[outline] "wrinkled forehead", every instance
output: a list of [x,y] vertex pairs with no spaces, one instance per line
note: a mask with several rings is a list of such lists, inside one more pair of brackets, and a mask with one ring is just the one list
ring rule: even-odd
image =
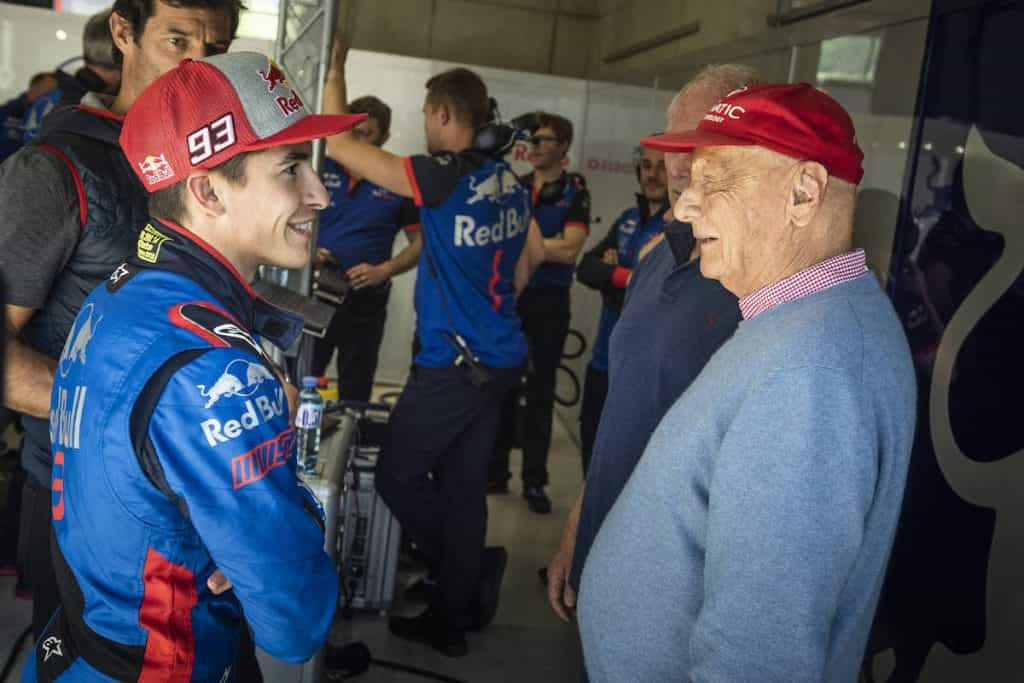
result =
[[738,146],[734,147],[720,146],[718,147],[701,147],[693,150],[692,173],[695,175],[699,173],[720,173],[728,171],[740,164],[742,155],[748,148]]
[[726,174],[736,172],[742,172],[746,175],[799,163],[796,160],[768,149],[756,146],[713,146],[697,148],[693,153],[693,173],[707,173]]

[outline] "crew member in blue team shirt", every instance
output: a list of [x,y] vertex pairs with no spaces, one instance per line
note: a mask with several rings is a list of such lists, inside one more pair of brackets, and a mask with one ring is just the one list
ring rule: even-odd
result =
[[0,105],[0,163],[16,152],[23,144],[25,118],[30,108],[38,99],[57,86],[57,81],[55,75],[51,73],[37,73],[30,79],[28,89],[17,96]]
[[112,7],[91,16],[82,31],[82,58],[84,65],[75,71],[73,75],[59,69],[52,74],[56,80],[56,86],[37,99],[27,111],[24,118],[22,140],[25,145],[39,137],[43,118],[58,106],[78,104],[87,93],[92,92],[107,95],[115,95],[120,87],[121,73],[120,54],[114,42],[109,25]]
[[[391,278],[415,267],[420,252],[419,213],[412,201],[364,179],[344,167],[332,157],[333,140],[328,140],[322,178],[332,200],[320,217],[318,260],[332,262],[347,276],[353,288],[335,314],[324,338],[317,341],[314,349],[312,371],[314,375],[322,375],[337,347],[337,380],[340,399],[369,402],[385,325]],[[368,118],[352,131],[353,137],[378,147],[383,146],[390,134],[391,109],[375,96],[363,96],[351,102],[348,108],[351,113],[366,113]],[[409,244],[392,258],[393,244],[398,231],[404,231]]]
[[592,356],[586,372],[580,418],[581,449],[583,472],[586,476],[600,417],[608,389],[608,350],[611,333],[620,316],[627,286],[638,263],[641,251],[664,230],[669,205],[664,154],[654,150],[640,148],[635,171],[642,190],[636,197],[636,204],[622,213],[602,240],[584,255],[575,274],[581,283],[600,292],[602,296],[602,306],[598,329],[593,344]]
[[[533,211],[544,239],[545,262],[539,267],[518,302],[518,310],[530,351],[530,366],[527,380],[525,426],[522,438],[522,493],[531,511],[542,514],[550,513],[551,505],[544,489],[548,482],[547,462],[551,439],[556,373],[561,360],[570,317],[570,289],[576,260],[588,235],[590,218],[590,197],[582,176],[563,170],[573,135],[573,124],[561,115],[540,112],[536,115],[539,126],[531,138],[528,159],[535,170],[521,179],[530,188]],[[508,491],[510,438],[504,438],[514,433],[515,401],[506,401],[502,438],[497,445],[489,476],[488,492],[503,493]]]
[[[416,286],[417,335],[421,344],[407,382],[391,416],[390,428],[376,468],[376,487],[409,536],[426,555],[440,583],[428,609],[418,617],[392,617],[388,626],[396,636],[428,644],[449,657],[467,653],[465,630],[485,626],[493,617],[505,561],[503,551],[485,554],[487,464],[492,456],[502,400],[519,378],[527,351],[515,305],[516,291],[525,286],[533,265],[543,260],[543,244],[536,223],[530,220],[530,196],[498,151],[475,148],[479,130],[487,124],[489,108],[486,86],[474,72],[458,67],[429,78],[424,106],[426,144],[431,154],[402,158],[344,135],[336,138],[332,153],[346,168],[402,196],[413,197],[420,208],[423,241]],[[344,42],[336,38],[325,96],[338,111],[345,111]]]

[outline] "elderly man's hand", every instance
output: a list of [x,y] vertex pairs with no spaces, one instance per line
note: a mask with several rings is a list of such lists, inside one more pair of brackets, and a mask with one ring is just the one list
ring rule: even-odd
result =
[[560,618],[567,622],[571,621],[570,610],[574,610],[576,603],[576,596],[575,592],[568,582],[568,577],[572,564],[572,549],[560,548],[549,562],[547,569],[547,579],[548,597],[551,607]]
[[231,589],[233,584],[224,576],[222,572],[218,569],[207,579],[207,586],[214,595],[219,595]]

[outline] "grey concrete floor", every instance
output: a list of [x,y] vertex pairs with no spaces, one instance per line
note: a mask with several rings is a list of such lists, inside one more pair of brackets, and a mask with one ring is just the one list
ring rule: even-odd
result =
[[[377,615],[359,614],[350,622],[338,620],[335,636],[338,641],[361,640],[370,648],[373,657],[429,670],[467,682],[494,683],[527,681],[531,683],[564,682],[577,683],[581,678],[581,655],[576,628],[559,620],[548,606],[545,588],[539,582],[537,570],[546,564],[557,545],[564,521],[579,491],[581,476],[579,451],[556,418],[549,464],[551,484],[547,490],[554,506],[551,515],[537,515],[530,512],[522,498],[519,479],[520,453],[513,450],[511,493],[488,497],[489,519],[487,544],[506,546],[509,556],[498,612],[492,625],[482,633],[469,635],[469,655],[459,659],[450,659],[424,646],[407,643],[392,636],[387,629],[386,619]],[[358,680],[386,683],[404,683],[427,679],[374,666]],[[396,604],[395,614],[415,614],[423,607]]]
[[[556,418],[549,467],[552,484],[547,488],[554,507],[550,516],[530,513],[520,495],[519,452],[513,451],[511,493],[489,497],[488,545],[503,545],[509,550],[509,561],[503,583],[499,608],[493,624],[482,633],[469,635],[469,655],[452,660],[423,645],[409,644],[390,635],[385,618],[378,614],[358,614],[350,621],[338,617],[333,638],[339,642],[362,640],[369,647],[374,658],[429,670],[463,681],[477,683],[524,681],[535,683],[580,681],[581,657],[576,627],[559,621],[547,604],[545,588],[538,582],[537,569],[546,564],[558,542],[564,520],[578,492],[581,480],[579,450]],[[14,578],[0,578],[0,658],[5,659],[18,634],[29,624],[31,616],[30,602],[14,598]],[[354,680],[385,683],[411,683],[428,679],[376,666]],[[10,681],[18,681],[29,648],[24,646]],[[397,604],[394,613],[414,613],[423,607]]]

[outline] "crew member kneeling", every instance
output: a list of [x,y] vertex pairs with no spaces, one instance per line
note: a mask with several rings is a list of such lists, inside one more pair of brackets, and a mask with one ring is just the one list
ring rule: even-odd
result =
[[149,192],[152,220],[140,233],[136,253],[86,299],[60,358],[51,401],[51,443],[54,454],[52,551],[63,605],[40,636],[23,681],[234,680],[244,612],[256,644],[282,661],[300,662],[309,658],[326,638],[337,603],[337,576],[323,548],[323,514],[311,492],[296,477],[288,398],[255,334],[286,348],[301,330],[302,320],[259,299],[248,285],[260,263],[296,269],[309,260],[312,219],[327,202],[326,192],[310,162],[311,140],[346,130],[364,117],[310,117],[276,65],[256,53],[237,53],[184,62],[146,89],[128,113],[120,139],[126,158]]

